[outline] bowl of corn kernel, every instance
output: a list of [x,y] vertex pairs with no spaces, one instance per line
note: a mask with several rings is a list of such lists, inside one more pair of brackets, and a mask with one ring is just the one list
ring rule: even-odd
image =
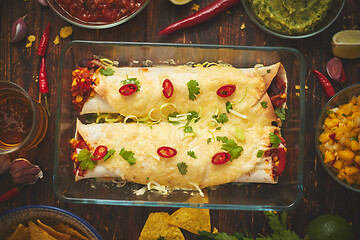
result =
[[316,131],[316,145],[319,158],[322,164],[330,175],[338,182],[347,188],[360,193],[360,84],[354,84],[340,91],[329,100],[322,111],[318,120]]

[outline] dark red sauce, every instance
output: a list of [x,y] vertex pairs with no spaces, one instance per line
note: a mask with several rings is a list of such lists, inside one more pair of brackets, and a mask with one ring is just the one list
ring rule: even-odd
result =
[[118,21],[120,19],[132,14],[144,4],[146,0],[56,0],[60,6],[72,16],[86,22],[101,22],[110,23]]

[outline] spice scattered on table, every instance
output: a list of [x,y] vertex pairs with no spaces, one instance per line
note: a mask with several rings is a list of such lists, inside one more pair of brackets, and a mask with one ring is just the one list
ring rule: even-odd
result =
[[61,28],[60,33],[60,37],[64,39],[70,36],[71,34],[72,36],[73,31],[72,27],[68,26]]
[[25,47],[28,48],[32,46],[32,43],[36,41],[36,37],[33,35],[29,35],[27,39],[28,41],[28,42]]

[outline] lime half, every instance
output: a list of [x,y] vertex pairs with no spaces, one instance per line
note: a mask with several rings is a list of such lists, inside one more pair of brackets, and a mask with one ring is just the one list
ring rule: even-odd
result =
[[192,1],[193,0],[171,0],[169,1],[176,5],[183,5],[188,3]]
[[360,30],[344,30],[334,34],[334,35],[332,39],[332,49],[333,53],[336,57],[343,58],[347,58],[351,59],[358,58],[360,57]]

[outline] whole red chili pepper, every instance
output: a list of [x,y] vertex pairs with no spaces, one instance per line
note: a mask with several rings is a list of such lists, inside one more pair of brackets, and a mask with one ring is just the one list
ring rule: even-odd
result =
[[49,92],[48,87],[48,83],[46,69],[45,63],[45,59],[44,56],[41,60],[41,62],[39,74],[39,88],[42,95],[44,96],[45,100],[46,110],[50,117],[50,115],[47,98],[47,93]]
[[331,97],[335,95],[335,92],[330,82],[326,77],[325,75],[318,71],[314,69],[312,71],[314,72],[321,84],[323,89],[328,97]]
[[45,55],[48,46],[50,35],[50,28],[51,24],[49,22],[43,34],[38,47],[37,54],[38,55],[42,57]]
[[3,201],[7,201],[12,199],[19,195],[20,192],[20,188],[19,187],[15,187],[11,189],[5,193],[1,195],[0,196],[0,202]]
[[199,11],[187,17],[168,26],[162,30],[157,34],[161,35],[164,35],[172,33],[180,29],[187,28],[206,21],[212,18],[221,13],[228,8],[240,2],[240,0],[217,0],[215,1]]

